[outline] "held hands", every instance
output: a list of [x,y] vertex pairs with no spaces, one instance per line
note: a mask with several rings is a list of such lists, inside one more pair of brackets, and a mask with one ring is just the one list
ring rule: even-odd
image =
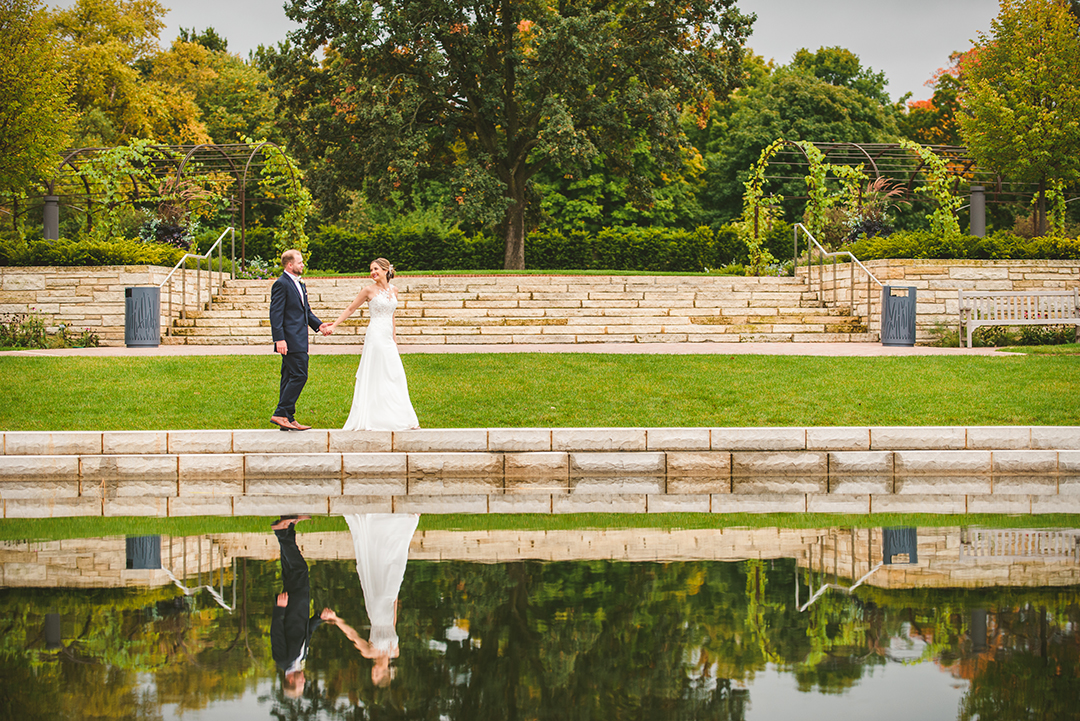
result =
[[279,607],[286,607],[288,602],[288,592],[283,592],[277,595],[276,604]]
[[335,623],[341,620],[334,611],[328,608],[324,608],[320,614],[320,618],[324,621]]
[[331,323],[324,322],[320,325],[319,330],[324,336],[328,336],[332,334],[334,329],[335,325]]

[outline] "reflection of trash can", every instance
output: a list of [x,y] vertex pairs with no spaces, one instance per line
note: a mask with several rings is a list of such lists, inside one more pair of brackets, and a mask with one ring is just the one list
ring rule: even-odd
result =
[[160,288],[156,286],[125,288],[125,344],[129,347],[157,347],[160,343]]
[[161,569],[161,536],[154,536],[130,536],[126,538],[126,569]]
[[899,556],[907,555],[907,563],[918,564],[917,541],[917,528],[901,527],[899,528],[883,528],[883,564],[888,565],[904,562],[896,559]]
[[911,346],[915,345],[916,323],[916,287],[904,287],[884,286],[882,294],[881,344],[887,346]]

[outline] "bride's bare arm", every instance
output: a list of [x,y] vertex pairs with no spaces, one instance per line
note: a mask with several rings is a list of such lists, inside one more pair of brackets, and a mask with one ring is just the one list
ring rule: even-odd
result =
[[361,289],[354,300],[331,325],[331,328],[334,329],[356,311],[362,304],[368,300],[371,294],[370,289],[375,286],[368,286]]

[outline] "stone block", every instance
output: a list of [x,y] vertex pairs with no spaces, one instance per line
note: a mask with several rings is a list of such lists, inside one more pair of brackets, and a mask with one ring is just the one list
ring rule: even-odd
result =
[[443,514],[488,514],[488,495],[480,495],[437,495],[429,496],[415,495],[393,496],[393,513]]
[[872,450],[961,450],[967,447],[966,429],[962,427],[871,427],[870,432]]
[[567,478],[569,473],[569,454],[562,452],[511,452],[505,454],[504,472],[506,477],[527,477],[538,476],[550,478]]
[[600,493],[596,494],[582,493],[576,493],[567,495],[552,495],[552,512],[561,514],[576,513],[645,513],[647,509],[647,498],[645,493],[625,494]]
[[1024,426],[976,426],[967,428],[967,448],[974,450],[1003,450],[1026,449],[1031,447],[1031,428]]
[[361,495],[334,497],[330,499],[330,515],[380,513],[393,513],[393,497],[389,495]]
[[500,453],[474,452],[448,452],[438,453],[414,452],[407,455],[408,472],[409,478],[428,476],[446,477],[451,476],[469,476],[473,477],[488,476],[503,478],[504,456]]
[[177,456],[178,462],[178,472],[182,488],[185,481],[200,479],[207,480],[240,481],[244,478],[245,466],[245,456],[241,454],[187,454]]
[[22,562],[5,562],[3,566],[3,571],[2,575],[5,586],[45,586],[48,574],[48,568],[44,563]]
[[712,428],[711,433],[712,451],[785,451],[806,449],[806,428],[784,428]]
[[251,453],[245,457],[245,474],[248,479],[261,478],[322,478],[331,477],[339,480],[342,470],[342,455],[325,453],[285,453],[267,454]]
[[666,473],[666,455],[660,452],[611,452],[605,453],[571,452],[569,456],[570,476],[645,476],[652,475],[661,476]]
[[966,513],[966,496],[962,494],[952,494],[948,493],[938,494],[905,494],[871,495],[871,513],[918,513],[941,514],[961,514]]
[[389,431],[356,431],[330,430],[329,435],[329,449],[330,453],[359,454],[388,453],[393,449],[393,433]]
[[343,484],[343,496],[386,496],[405,495],[408,491],[408,482],[406,476],[403,474],[399,476],[366,476],[346,477]]
[[690,476],[729,477],[731,472],[731,454],[727,452],[712,451],[704,452],[682,452],[668,451],[667,456],[667,472],[669,476]]
[[107,431],[102,433],[102,453],[107,454],[140,455],[163,454],[168,452],[167,431]]
[[568,493],[570,487],[568,478],[565,474],[557,476],[534,476],[506,477],[504,481],[504,492],[510,494],[537,494]]
[[342,495],[342,480],[338,477],[272,477],[250,478],[245,483],[246,495],[285,496],[292,494],[299,495],[310,495],[335,496]]
[[806,429],[806,449],[813,450],[860,451],[868,451],[870,447],[870,429],[866,427],[812,427]]
[[908,476],[921,474],[934,475],[980,475],[989,474],[992,468],[990,451],[896,451],[894,455],[894,470],[896,474]]
[[233,432],[228,430],[199,430],[195,431],[168,431],[168,452],[175,454],[202,454],[206,453],[225,454],[233,452]]
[[92,482],[111,480],[162,480],[175,482],[178,476],[178,457],[174,455],[149,455],[145,456],[127,455],[99,455],[95,456],[82,456],[80,466],[82,480]]
[[551,429],[528,428],[516,429],[511,428],[505,429],[488,429],[488,450],[495,452],[537,452],[552,451]]
[[806,494],[797,493],[795,494],[753,494],[745,495],[729,494],[716,494],[711,497],[711,508],[713,513],[803,513],[806,509]]
[[393,450],[399,452],[415,453],[488,452],[488,432],[484,429],[418,429],[397,432],[393,433]]
[[168,516],[168,498],[161,496],[157,497],[151,496],[137,496],[135,497],[127,497],[107,498],[103,499],[103,516],[110,517],[136,516],[143,517],[156,517],[163,518]]
[[646,432],[644,428],[552,428],[552,450],[581,452],[596,451],[646,451]]
[[894,493],[900,495],[959,495],[988,494],[992,492],[992,484],[990,475],[971,475],[967,476],[955,475],[898,475],[894,479]]
[[1060,475],[1058,478],[1058,493],[1062,495],[1080,495],[1080,474],[1074,475]]
[[238,516],[255,516],[270,517],[291,514],[300,514],[321,515],[329,513],[329,499],[327,495],[285,495],[281,496],[263,495],[247,495],[234,498],[233,507],[233,515]]
[[493,495],[489,496],[488,513],[515,513],[548,514],[552,513],[552,494],[544,494],[540,493],[526,494]]
[[233,516],[233,495],[186,495],[168,499],[168,517],[193,516]]
[[229,497],[241,495],[245,492],[245,484],[242,476],[228,478],[207,478],[203,477],[185,478],[181,477],[178,485],[180,497],[193,497],[197,496],[210,497]]
[[450,495],[454,496],[488,494],[501,494],[503,490],[503,480],[501,476],[410,476],[408,480],[408,495],[432,496],[439,495]]
[[233,430],[233,452],[255,454],[306,454],[327,453],[329,449],[328,443],[329,431],[314,429],[302,432],[283,432],[279,430]]
[[602,476],[571,476],[569,483],[571,494],[600,494],[604,493],[625,494],[665,493],[666,489],[664,476],[638,475],[604,475]]
[[811,493],[806,495],[806,512],[811,513],[864,514],[868,514],[870,510],[870,493],[835,493],[831,491],[827,494]]
[[668,475],[666,487],[669,494],[694,494],[705,493],[710,494],[731,492],[731,478],[725,475],[716,477],[702,476],[674,476]]
[[824,475],[775,475],[760,474],[751,476],[744,476],[732,475],[732,494],[773,494],[814,493],[824,494],[828,492],[828,478]]
[[1026,495],[1005,495],[996,493],[992,495],[980,494],[968,495],[967,500],[967,512],[974,514],[994,514],[1025,515],[1031,513],[1031,498]]
[[828,456],[828,469],[830,476],[844,476],[848,475],[867,476],[891,476],[894,470],[894,457],[892,451],[868,451],[864,452],[831,452]]
[[1031,428],[1031,447],[1038,449],[1080,450],[1080,426],[1063,426],[1057,427],[1037,426]]
[[74,498],[66,497],[56,497],[48,499],[12,499],[4,501],[5,518],[41,518],[91,516],[102,516],[102,499],[83,497]]
[[650,451],[709,451],[711,447],[711,433],[709,428],[647,428],[646,433],[646,448]]
[[1043,495],[1053,495],[1058,493],[1058,476],[1053,474],[1045,475],[995,475],[992,479],[992,494],[998,494],[1015,495],[1020,494]]
[[699,494],[680,494],[663,493],[647,495],[647,513],[709,513],[711,509],[711,499],[709,493]]
[[109,499],[137,497],[176,497],[178,490],[176,479],[161,480],[133,477],[119,478],[105,478],[94,481],[83,480],[81,484],[81,491],[80,495],[88,497],[100,497]]
[[102,433],[77,431],[67,432],[15,432],[9,431],[4,433],[4,455],[62,456],[67,455],[102,454]]
[[13,455],[11,456],[0,456],[0,481],[4,481],[16,479],[34,479],[77,480],[79,476],[79,456],[49,455],[31,456]]
[[828,454],[823,452],[732,452],[732,477],[766,475],[773,476],[784,475],[807,476],[819,476],[823,479],[828,475]]
[[828,481],[828,493],[833,494],[882,494],[894,492],[894,479],[892,475],[834,475],[830,474]]
[[408,472],[407,454],[403,453],[343,453],[342,460],[345,478],[369,476],[392,476],[404,478]]
[[79,496],[80,484],[78,480],[57,480],[24,478],[24,479],[0,480],[0,500],[21,499],[75,498]]
[[1058,471],[1058,452],[1051,450],[1026,450],[1024,451],[992,451],[992,471],[995,476],[1002,475],[1052,474]]
[[1055,496],[1036,496],[1031,498],[1031,514],[1046,514],[1050,513],[1059,514],[1080,514],[1080,494],[1072,495],[1059,494]]
[[1058,469],[1061,474],[1080,474],[1080,450],[1058,451]]

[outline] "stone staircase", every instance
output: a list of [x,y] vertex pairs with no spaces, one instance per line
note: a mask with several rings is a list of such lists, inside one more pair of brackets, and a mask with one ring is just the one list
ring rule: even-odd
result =
[[[867,331],[864,319],[841,310],[824,308],[802,279],[788,277],[672,276],[402,276],[393,281],[399,292],[396,335],[402,345],[485,344],[720,342],[873,342],[878,335]],[[175,320],[163,342],[176,344],[217,345],[270,344],[268,312],[271,280],[229,280],[207,309],[188,312],[188,317]],[[369,280],[364,276],[307,278],[306,283],[313,312],[324,321],[333,321]],[[360,344],[368,320],[365,306],[330,337],[317,336],[316,344]]]

